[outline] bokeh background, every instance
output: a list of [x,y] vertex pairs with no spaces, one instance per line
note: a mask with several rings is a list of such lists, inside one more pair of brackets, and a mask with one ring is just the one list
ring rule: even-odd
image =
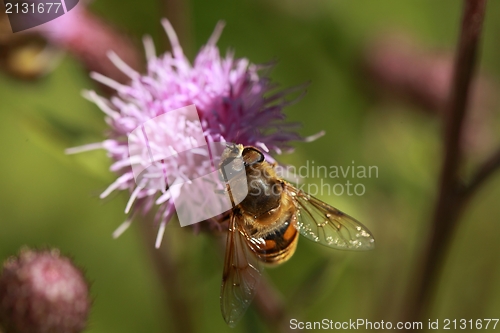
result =
[[[441,123],[436,111],[424,101],[404,98],[367,70],[380,40],[396,35],[424,54],[451,60],[458,36],[462,4],[454,0],[306,1],[292,0],[192,1],[186,5],[192,40],[186,41],[190,58],[204,44],[219,20],[227,22],[219,44],[221,50],[234,49],[237,57],[248,57],[254,64],[278,60],[271,77],[285,88],[310,81],[307,96],[287,110],[288,120],[302,123],[301,135],[310,135],[325,129],[325,136],[311,143],[297,143],[294,154],[277,157],[280,162],[301,166],[308,160],[324,166],[378,165],[378,178],[348,180],[366,185],[364,196],[319,196],[325,201],[361,220],[375,235],[377,247],[373,252],[353,253],[331,250],[302,239],[294,256],[288,263],[265,272],[286,304],[287,317],[303,321],[365,319],[376,321],[398,321],[417,260],[423,249],[435,201],[442,151]],[[163,298],[161,282],[156,275],[147,249],[155,244],[143,242],[136,223],[116,241],[110,235],[125,219],[124,208],[128,198],[124,192],[102,201],[98,196],[115,178],[108,170],[110,163],[103,150],[68,156],[63,149],[102,140],[106,125],[98,108],[80,96],[83,89],[99,89],[82,64],[73,56],[64,53],[53,70],[34,80],[23,80],[4,73],[0,75],[0,259],[4,260],[25,245],[32,247],[58,247],[84,269],[91,283],[94,302],[87,332],[167,332],[171,330],[171,313]],[[497,174],[475,196],[463,216],[444,265],[429,317],[433,320],[500,318],[500,204],[500,178]],[[185,297],[192,304],[190,315],[198,332],[272,332],[252,307],[235,330],[227,327],[220,314],[219,297],[223,252],[211,235],[180,228],[174,220],[167,229],[164,245],[172,252]],[[486,92],[474,106],[475,128],[470,131],[464,177],[500,142],[497,88],[500,78],[500,2],[490,1],[487,6],[480,58],[480,76],[485,80]],[[161,53],[169,47],[159,19],[170,15],[161,1],[97,0],[89,4],[89,10],[124,32],[139,45],[143,35],[151,35]],[[324,179],[332,185],[345,179]],[[320,183],[318,178],[308,178],[307,183]],[[423,59],[417,51],[413,60]],[[430,74],[428,85],[436,84]],[[409,62],[402,70],[413,67]]]

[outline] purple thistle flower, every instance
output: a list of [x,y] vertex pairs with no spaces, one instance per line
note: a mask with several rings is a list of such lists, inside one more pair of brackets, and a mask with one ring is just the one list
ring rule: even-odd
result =
[[[115,190],[127,190],[132,194],[124,212],[132,214],[113,234],[117,238],[130,224],[136,212],[146,213],[157,205],[156,221],[160,224],[156,246],[160,246],[165,227],[175,211],[172,197],[177,194],[169,188],[147,188],[136,184],[131,163],[143,163],[129,158],[128,135],[149,120],[174,110],[194,104],[198,110],[199,121],[180,117],[171,121],[157,123],[153,142],[164,147],[147,146],[142,142],[143,155],[150,153],[147,149],[160,150],[167,146],[174,153],[189,150],[196,139],[196,125],[201,125],[206,142],[230,142],[257,147],[265,152],[269,160],[273,161],[271,154],[291,151],[290,140],[311,141],[322,135],[322,132],[310,137],[303,138],[294,131],[299,124],[284,123],[285,116],[282,111],[284,107],[298,100],[301,96],[292,100],[285,99],[290,93],[304,92],[304,85],[276,92],[276,87],[266,75],[271,66],[254,65],[244,58],[235,58],[231,51],[222,58],[216,45],[224,25],[219,23],[206,45],[201,48],[192,65],[186,58],[171,25],[167,20],[162,20],[163,25],[172,45],[172,52],[156,57],[152,40],[148,37],[143,38],[148,62],[146,75],[142,75],[135,71],[114,54],[110,52],[110,60],[130,78],[130,84],[124,85],[97,73],[90,74],[94,79],[116,90],[117,94],[109,100],[99,96],[91,90],[84,95],[96,104],[106,115],[106,121],[111,128],[106,141],[70,149],[68,153],[104,148],[114,161],[110,169],[120,175],[100,196],[105,197]],[[182,166],[185,170],[177,170],[175,165],[166,165],[166,172],[178,172],[193,175],[205,175],[211,171],[209,164],[194,160]],[[135,143],[141,145],[140,139]]]

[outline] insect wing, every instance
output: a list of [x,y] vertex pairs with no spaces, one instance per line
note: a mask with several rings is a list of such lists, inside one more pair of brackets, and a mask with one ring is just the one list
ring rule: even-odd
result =
[[369,230],[355,219],[335,208],[308,194],[286,183],[286,191],[291,195],[295,202],[299,211],[296,227],[302,235],[311,240],[326,246],[338,249],[347,250],[369,250],[374,248],[374,239]]
[[247,236],[240,228],[237,222],[237,218],[233,213],[230,219],[229,230],[227,238],[226,251],[221,290],[221,308],[222,314],[226,322],[230,327],[234,327],[244,314],[251,302],[255,294],[256,289],[261,277],[261,265],[257,258],[246,243]]

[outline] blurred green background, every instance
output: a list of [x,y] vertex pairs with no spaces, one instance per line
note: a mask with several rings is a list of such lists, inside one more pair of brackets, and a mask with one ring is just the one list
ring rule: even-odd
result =
[[[374,233],[377,243],[375,252],[353,253],[330,250],[302,239],[295,255],[287,264],[265,272],[285,299],[288,317],[304,321],[316,321],[328,318],[337,321],[364,318],[374,321],[397,321],[413,267],[423,247],[433,208],[441,156],[440,120],[421,111],[420,107],[405,102],[381,100],[375,97],[369,80],[358,65],[367,43],[379,33],[400,31],[419,41],[426,48],[453,51],[457,39],[462,2],[453,0],[387,1],[277,1],[211,1],[191,0],[190,7],[195,49],[205,43],[219,19],[227,23],[218,46],[223,51],[232,47],[238,57],[246,57],[255,63],[279,60],[271,78],[286,88],[310,80],[307,96],[287,110],[288,120],[302,122],[301,134],[308,136],[324,129],[327,135],[312,143],[297,143],[294,154],[278,157],[279,161],[299,166],[309,160],[318,165],[376,165],[379,170],[379,177],[361,180],[367,189],[364,196],[319,196],[323,200],[356,217]],[[110,235],[125,219],[124,208],[128,198],[125,192],[102,201],[97,197],[115,178],[108,169],[110,162],[102,150],[67,157],[62,151],[66,148],[102,140],[106,126],[97,107],[80,96],[82,89],[99,89],[78,61],[67,54],[53,72],[34,82],[21,81],[0,73],[0,260],[13,255],[24,245],[32,247],[56,246],[83,268],[91,282],[94,301],[88,332],[165,332],[171,329],[169,310],[163,302],[160,285],[145,245],[135,224],[116,241]],[[430,319],[474,319],[500,317],[500,220],[500,179],[498,175],[480,190],[466,211],[456,234],[439,283],[438,293],[431,311]],[[185,295],[193,304],[191,311],[198,332],[270,332],[252,307],[236,329],[227,328],[219,311],[219,291],[224,255],[210,236],[191,232],[172,225],[168,227],[164,243],[173,248],[177,268],[185,286]],[[162,6],[160,1],[97,0],[89,5],[91,10],[125,31],[138,43],[144,34],[152,35],[159,50],[165,50],[165,37],[161,28]],[[489,1],[487,8],[480,61],[481,70],[494,82],[500,81],[500,1]],[[487,120],[493,133],[500,133],[498,116]],[[313,184],[319,179],[306,179]]]

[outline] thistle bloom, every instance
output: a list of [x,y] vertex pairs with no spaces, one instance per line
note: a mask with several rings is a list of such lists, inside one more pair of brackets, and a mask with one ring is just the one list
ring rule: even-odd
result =
[[[130,159],[127,136],[149,120],[174,110],[194,104],[198,112],[199,120],[181,118],[157,123],[153,134],[156,145],[149,146],[146,142],[136,142],[146,155],[160,146],[168,147],[173,153],[187,151],[195,140],[196,121],[201,126],[206,142],[231,142],[258,147],[266,153],[268,159],[273,160],[269,154],[292,150],[289,144],[293,140],[310,141],[323,134],[303,138],[294,131],[298,124],[284,123],[283,108],[298,99],[289,100],[285,98],[291,93],[304,91],[303,86],[275,92],[276,87],[265,74],[270,67],[252,64],[245,58],[235,58],[232,51],[221,57],[216,44],[224,25],[219,23],[206,45],[202,47],[192,65],[185,56],[172,27],[166,19],[162,23],[170,40],[172,51],[157,58],[151,38],[145,37],[144,42],[148,62],[147,73],[141,76],[112,52],[109,58],[131,79],[128,85],[121,84],[100,74],[92,73],[92,78],[116,90],[116,95],[108,100],[91,91],[86,93],[86,97],[95,103],[106,115],[106,121],[110,127],[108,138],[102,142],[72,149],[67,152],[74,153],[86,150],[103,148],[114,161],[110,169],[120,175],[101,195],[102,199],[115,190],[126,190],[132,194],[124,212],[132,214],[114,233],[115,238],[128,227],[137,212],[146,213],[156,205],[157,211],[156,219],[160,226],[155,247],[160,246],[165,226],[175,212],[172,198],[176,194],[169,188],[148,188],[136,185],[131,164],[144,162]],[[182,166],[183,170],[175,170],[173,165],[167,166],[165,172],[185,172],[191,175],[205,175],[211,170],[208,164],[193,160]]]

